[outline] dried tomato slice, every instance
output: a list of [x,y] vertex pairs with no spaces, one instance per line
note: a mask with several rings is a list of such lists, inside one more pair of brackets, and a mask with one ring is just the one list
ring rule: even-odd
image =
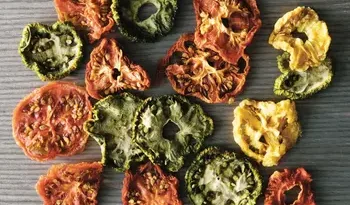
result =
[[33,160],[42,161],[53,159],[57,156],[71,156],[84,150],[89,135],[83,129],[83,123],[91,117],[91,105],[88,99],[88,95],[84,89],[68,82],[54,82],[35,90],[27,96],[18,104],[13,113],[13,135],[17,143],[23,150],[26,155]]
[[111,4],[111,0],[54,0],[57,13],[60,21],[69,21],[80,30],[88,31],[88,36],[91,43],[101,38],[102,35],[109,32],[113,28],[114,24],[113,16],[110,8]]
[[155,165],[150,162],[140,166],[134,175],[131,171],[127,171],[123,182],[122,199],[123,205],[136,205],[140,204],[145,205],[181,205],[183,204],[179,198],[178,191],[179,182],[177,178],[171,175],[166,175],[161,169],[158,165]]
[[293,171],[286,169],[282,172],[275,171],[270,177],[268,187],[265,196],[265,200],[264,205],[285,205],[285,192],[294,188],[295,187],[299,186],[301,190],[299,194],[297,199],[291,204],[296,205],[316,205],[313,194],[311,190],[311,180],[312,182],[311,175],[303,168],[299,168]]
[[107,95],[128,89],[143,90],[148,89],[150,85],[150,80],[146,71],[139,65],[132,63],[126,55],[123,52],[114,39],[103,39],[99,45],[93,50],[90,56],[90,60],[86,67],[85,82],[89,95],[96,99],[100,99]]
[[243,54],[242,59],[244,64],[242,69],[225,61],[215,52],[209,49],[205,49],[203,50],[196,47],[193,42],[194,37],[193,34],[187,34],[180,37],[180,38],[170,49],[167,54],[160,63],[159,72],[161,73],[165,68],[165,72],[174,90],[183,95],[195,96],[208,103],[219,103],[232,101],[238,94],[242,92],[250,68],[248,55]]
[[194,5],[196,16],[197,25],[195,35],[195,42],[198,47],[203,48],[208,48],[217,52],[224,60],[233,64],[236,64],[243,54],[245,49],[251,42],[255,34],[261,26],[260,13],[255,0],[194,0]]
[[40,177],[36,185],[37,192],[41,197],[44,202],[44,205],[96,205],[98,204],[96,197],[97,197],[100,185],[103,167],[100,163],[96,162],[91,163],[83,162],[84,163],[72,164],[64,164],[54,165],[49,169],[47,174]]

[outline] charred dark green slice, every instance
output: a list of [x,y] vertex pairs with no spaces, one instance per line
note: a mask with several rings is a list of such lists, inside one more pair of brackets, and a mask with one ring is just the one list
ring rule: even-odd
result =
[[194,205],[201,205],[205,204],[210,205],[255,205],[258,197],[261,193],[262,187],[262,182],[261,177],[258,171],[249,161],[242,159],[237,159],[235,153],[226,151],[222,153],[217,147],[209,147],[201,152],[189,168],[185,177],[186,185],[189,196]]
[[[177,0],[113,0],[112,7],[113,17],[118,27],[120,32],[126,37],[132,41],[137,42],[150,42],[155,41],[158,37],[163,36],[169,32],[173,26],[174,22],[174,18],[177,10]],[[148,17],[143,20],[141,16],[142,12],[148,12],[142,9],[148,6],[151,7],[155,7],[155,12]]]
[[285,53],[277,57],[278,66],[280,70],[283,74],[276,79],[274,87],[274,91],[276,95],[280,95],[294,100],[298,99],[302,99],[310,96],[318,92],[323,89],[327,88],[331,81],[333,76],[331,60],[328,58],[322,62],[320,66],[316,67],[312,67],[305,71],[292,71],[289,67],[289,55],[286,51]]
[[24,29],[22,34],[22,38],[19,45],[19,52],[22,58],[23,63],[37,74],[41,80],[45,81],[48,80],[57,80],[63,78],[78,67],[78,63],[82,56],[82,41],[72,26],[66,23],[57,22],[51,26],[44,25],[39,23],[28,24]]
[[116,170],[121,172],[129,169],[132,162],[138,162],[143,160],[144,156],[139,148],[133,143],[131,138],[132,134],[132,121],[138,107],[142,104],[142,100],[128,93],[124,93],[119,95],[110,95],[96,103],[93,109],[93,118],[84,123],[84,128],[97,142],[101,146],[102,159],[102,163],[110,165]]
[[[171,96],[164,96],[157,98],[148,98],[137,112],[134,122],[133,139],[141,149],[149,158],[153,162],[162,165],[170,171],[175,172],[179,170],[184,165],[184,157],[191,153],[197,152],[201,147],[205,138],[211,134],[213,130],[213,122],[211,118],[205,115],[202,109],[199,105],[190,103],[186,98],[176,95]],[[164,127],[169,123],[174,123],[178,128],[178,130],[174,136],[168,136],[168,133],[164,132]]]

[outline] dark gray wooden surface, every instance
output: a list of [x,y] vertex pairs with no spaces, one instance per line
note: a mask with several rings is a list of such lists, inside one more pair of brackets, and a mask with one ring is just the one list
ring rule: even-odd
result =
[[[269,175],[275,170],[304,166],[312,175],[314,180],[312,185],[318,205],[350,205],[350,110],[349,106],[350,96],[350,0],[257,0],[262,14],[263,27],[257,34],[251,46],[247,51],[252,60],[251,64],[252,68],[248,78],[246,89],[234,105],[208,105],[201,103],[208,114],[215,120],[215,134],[207,140],[207,145],[216,145],[240,152],[232,137],[232,111],[239,101],[246,98],[279,100],[272,92],[273,80],[279,75],[275,59],[279,51],[275,50],[267,43],[268,37],[276,20],[286,12],[300,5],[310,6],[317,10],[321,18],[327,22],[332,38],[332,44],[329,54],[334,61],[335,75],[332,85],[326,90],[306,100],[297,101],[297,106],[303,129],[303,135],[294,148],[286,154],[279,166],[270,168],[260,167],[266,186]],[[0,204],[42,204],[35,191],[34,186],[39,176],[46,173],[47,169],[54,163],[87,161],[100,160],[100,150],[95,142],[90,139],[85,152],[70,158],[62,158],[45,163],[40,163],[29,160],[17,146],[12,137],[11,118],[14,107],[21,99],[35,88],[44,85],[33,73],[22,65],[17,49],[23,27],[28,23],[35,22],[51,23],[57,20],[54,8],[53,1],[47,0],[0,0]],[[139,63],[147,69],[154,80],[155,78],[156,64],[181,33],[193,31],[195,25],[192,1],[188,0],[179,0],[179,9],[176,21],[175,27],[169,35],[152,44],[133,44],[117,36],[125,50],[135,62]],[[107,168],[103,174],[104,179],[99,197],[100,205],[115,204],[121,204],[120,195],[123,175]],[[174,93],[167,81],[164,85],[152,88],[142,95],[151,96]],[[80,69],[64,80],[83,83],[84,65]],[[184,173],[190,161],[186,165],[177,176],[181,179],[181,195],[185,204],[190,204],[185,192],[183,179]],[[263,204],[263,196],[258,203]]]

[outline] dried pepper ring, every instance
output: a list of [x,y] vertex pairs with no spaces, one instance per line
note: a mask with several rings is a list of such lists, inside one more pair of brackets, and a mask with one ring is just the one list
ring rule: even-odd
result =
[[318,92],[323,89],[327,88],[331,81],[333,76],[332,65],[331,61],[328,57],[323,61],[322,61],[320,65],[316,67],[312,67],[305,71],[294,71],[289,68],[289,60],[290,54],[286,52],[277,58],[279,68],[283,74],[276,79],[274,87],[274,94],[287,97],[291,99],[301,99],[306,98]]
[[226,61],[233,64],[237,64],[238,60],[244,55],[244,50],[251,42],[255,34],[261,26],[260,13],[255,0],[194,0],[194,5],[197,24],[195,35],[195,43],[200,48],[208,48],[217,52]]
[[144,101],[128,93],[123,93],[120,95],[111,95],[97,102],[93,108],[93,115],[92,119],[85,122],[84,128],[96,141],[100,145],[102,154],[102,163],[110,165],[117,171],[124,171],[129,169],[132,162],[138,162],[143,160],[144,156],[141,150],[133,143],[131,138],[132,132],[132,122],[137,109]]
[[297,199],[291,204],[296,205],[316,205],[313,194],[311,190],[311,182],[312,180],[310,174],[308,174],[304,168],[299,168],[293,171],[286,169],[282,172],[275,171],[270,177],[268,187],[265,196],[265,200],[264,205],[285,205],[285,192],[294,188],[295,187],[300,187],[300,192]]
[[111,30],[114,25],[113,15],[110,8],[111,4],[111,0],[58,0],[54,0],[56,10],[60,21],[68,21],[72,23],[77,29],[82,30],[88,33],[90,43],[100,39],[102,35],[107,33]]
[[122,199],[123,205],[136,205],[140,204],[147,205],[181,205],[183,204],[179,198],[178,190],[179,184],[179,180],[175,177],[171,175],[166,175],[161,169],[158,165],[155,165],[150,162],[139,166],[138,170],[134,173],[130,170],[125,173],[125,177],[123,183],[122,195]]
[[236,96],[242,91],[246,81],[246,77],[250,69],[248,55],[243,54],[242,59],[244,62],[243,68],[229,63],[223,60],[219,54],[209,49],[205,49],[203,50],[196,47],[194,43],[194,36],[191,34],[187,34],[180,37],[180,38],[170,49],[160,64],[159,71],[160,72],[165,69],[166,74],[174,90],[183,95],[195,96],[208,103],[220,103],[233,101]]
[[[329,35],[327,26],[325,22],[320,20],[316,12],[312,9],[308,7],[299,7],[287,13],[277,21],[274,27],[274,30],[270,36],[269,42],[274,48],[283,50],[291,54],[290,59],[290,68],[293,70],[304,71],[311,67],[317,67],[325,60],[331,42],[331,38]],[[296,31],[298,33],[303,33],[307,36],[307,40],[304,41],[302,38],[294,37]]]
[[89,95],[96,99],[100,99],[107,95],[122,91],[127,89],[142,90],[148,89],[150,86],[150,80],[146,71],[139,65],[132,63],[129,59],[123,52],[114,39],[103,39],[99,45],[93,50],[90,56],[90,60],[86,67],[85,80],[86,85]]
[[[173,26],[174,22],[174,18],[177,10],[177,0],[113,0],[112,7],[113,17],[118,27],[120,32],[126,37],[132,41],[137,42],[151,42],[156,40],[157,38],[166,34],[170,31]],[[142,7],[147,5],[152,5],[156,8],[156,12],[151,15],[146,19],[142,19],[139,17]]]
[[[190,103],[186,98],[176,95],[171,96],[162,96],[158,98],[147,98],[144,103],[137,112],[134,122],[133,139],[140,148],[151,161],[164,166],[170,171],[176,172],[183,166],[185,156],[191,153],[197,152],[201,147],[205,138],[211,134],[213,130],[213,122],[211,118],[205,115],[202,109],[199,105]],[[173,123],[178,127],[179,131],[173,136],[169,136],[165,133],[163,133],[163,128],[169,123]]]
[[228,204],[233,205],[255,205],[258,197],[261,193],[262,187],[262,182],[261,177],[257,169],[253,167],[249,161],[242,159],[237,159],[235,153],[226,151],[222,153],[217,147],[209,147],[202,151],[191,165],[186,173],[185,177],[187,190],[189,197],[194,205],[200,205],[204,204],[213,205],[224,205]]
[[57,80],[65,77],[78,67],[78,63],[82,57],[82,42],[73,27],[65,23],[57,22],[51,26],[44,25],[39,23],[28,24],[24,29],[22,34],[22,38],[19,45],[19,52],[22,58],[22,61],[25,65],[36,73],[40,79],[44,81],[49,80]]
[[295,103],[289,100],[284,100],[277,103],[266,101],[243,100],[234,111],[233,132],[235,141],[246,155],[254,159],[258,162],[267,167],[277,165],[279,161],[285,153],[295,145],[297,140],[301,133],[301,129],[298,120]]

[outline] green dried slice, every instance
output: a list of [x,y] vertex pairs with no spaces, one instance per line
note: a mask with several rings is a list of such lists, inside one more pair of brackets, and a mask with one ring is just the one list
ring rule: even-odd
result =
[[[202,109],[199,105],[190,103],[186,98],[176,95],[172,95],[170,96],[164,96],[157,98],[150,98],[146,99],[143,105],[138,110],[134,120],[133,139],[140,148],[152,162],[162,165],[170,171],[176,172],[184,165],[184,157],[191,153],[197,152],[202,146],[204,139],[208,136],[212,134],[213,128],[213,122],[211,118],[205,115]],[[166,136],[167,134],[163,130],[168,123],[173,123],[178,127],[179,131],[173,136]]]
[[[126,37],[132,41],[137,42],[150,42],[154,41],[161,36],[163,36],[169,32],[173,26],[174,22],[174,18],[177,10],[177,0],[113,0],[111,8],[112,9],[113,17],[118,27],[120,32]],[[152,14],[146,19],[140,19],[139,14],[141,13],[141,9],[146,6],[153,6],[156,8],[156,12]]]
[[111,95],[97,102],[94,107],[92,119],[85,122],[84,129],[94,138],[101,148],[102,158],[101,162],[105,164],[110,165],[116,170],[121,172],[129,169],[132,162],[138,162],[143,160],[144,156],[139,148],[133,143],[131,138],[132,134],[132,122],[137,108],[142,104],[142,100],[128,93],[123,93],[119,95]]
[[204,204],[211,205],[255,205],[258,197],[261,193],[262,187],[262,182],[261,177],[257,169],[248,161],[244,159],[237,159],[235,153],[226,151],[222,152],[216,147],[209,147],[202,151],[196,158],[186,173],[185,180],[189,197],[194,205],[200,205]]
[[289,53],[286,52],[281,55],[277,57],[278,66],[280,70],[283,74],[276,79],[274,87],[274,94],[284,96],[293,100],[306,98],[328,87],[333,77],[332,65],[331,60],[327,58],[318,66],[312,67],[305,71],[294,71],[289,68]]
[[70,24],[59,22],[57,22],[51,26],[45,25],[38,23],[29,24],[24,28],[19,46],[19,52],[25,65],[36,73],[42,81],[62,79],[78,67],[78,64],[82,57],[82,49],[83,45],[80,38],[74,29]]

